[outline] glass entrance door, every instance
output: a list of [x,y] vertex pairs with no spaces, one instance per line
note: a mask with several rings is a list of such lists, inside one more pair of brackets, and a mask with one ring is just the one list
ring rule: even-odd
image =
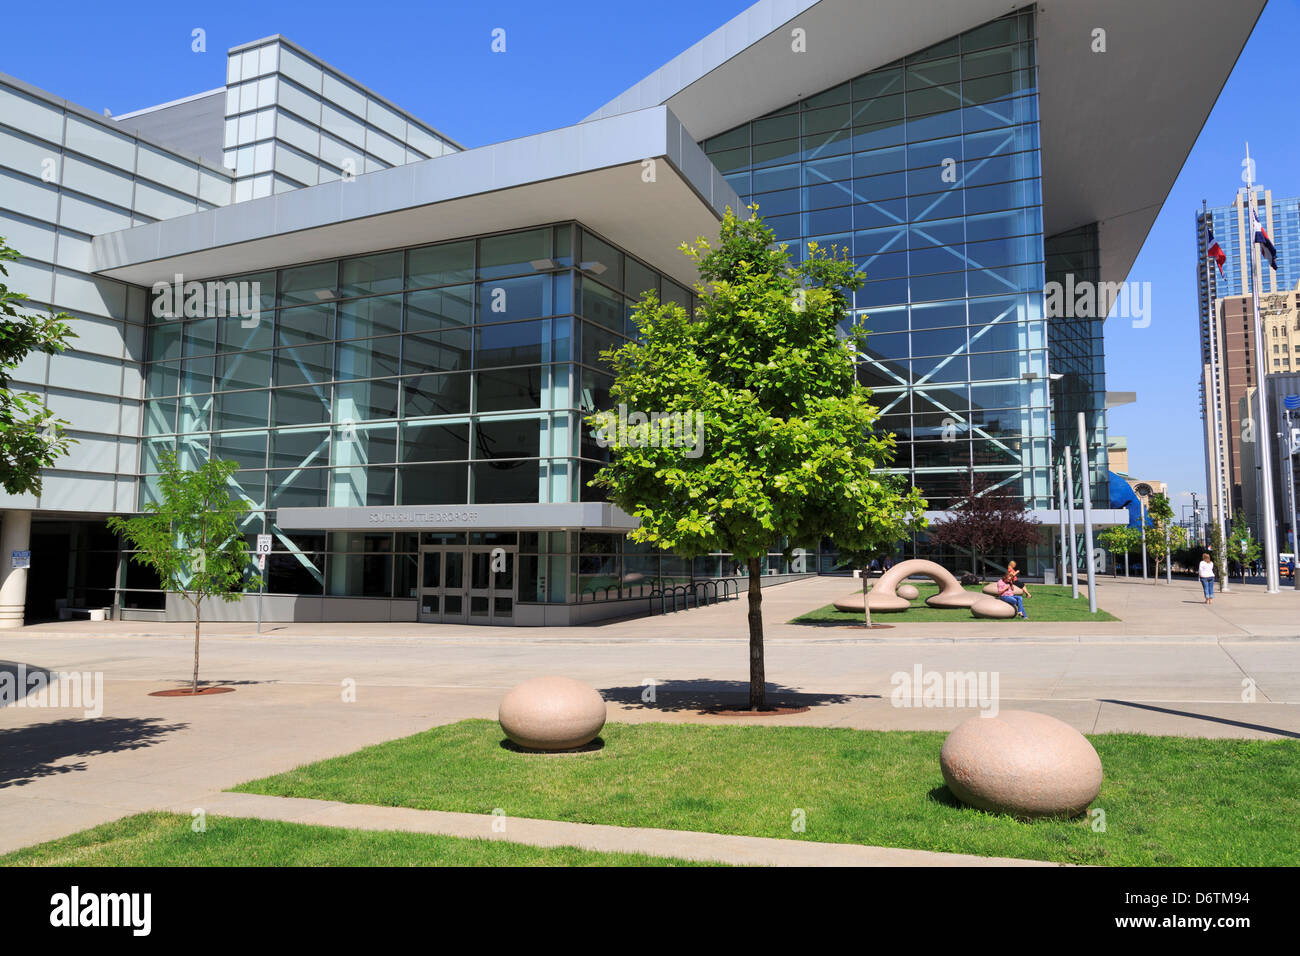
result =
[[420,591],[419,618],[421,622],[438,623],[465,623],[468,605],[466,592],[465,567],[466,550],[462,547],[432,547],[421,549]]
[[419,621],[431,623],[470,623],[508,625],[513,623],[516,549],[454,546],[421,547]]
[[470,568],[468,594],[469,618],[471,623],[507,625],[513,624],[515,549],[477,547],[469,550]]

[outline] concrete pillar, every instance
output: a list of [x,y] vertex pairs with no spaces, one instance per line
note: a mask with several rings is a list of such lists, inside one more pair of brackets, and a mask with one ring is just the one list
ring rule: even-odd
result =
[[9,510],[0,515],[0,629],[22,627],[24,622],[25,604],[28,570],[24,568],[16,569],[12,567],[12,551],[30,551],[31,511]]

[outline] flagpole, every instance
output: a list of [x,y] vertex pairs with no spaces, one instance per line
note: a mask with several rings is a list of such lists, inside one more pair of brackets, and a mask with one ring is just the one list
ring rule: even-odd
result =
[[1267,594],[1280,594],[1276,519],[1272,483],[1272,449],[1265,381],[1267,373],[1266,344],[1260,312],[1259,288],[1262,283],[1262,254],[1258,247],[1256,223],[1262,228],[1256,209],[1252,167],[1247,141],[1245,171],[1249,208],[1251,219],[1252,244],[1250,260],[1252,283],[1253,326],[1255,338],[1256,394],[1257,416],[1255,438],[1261,469],[1261,477],[1258,485],[1262,499],[1263,515],[1262,520],[1265,551]]
[[1203,198],[1203,226],[1205,234],[1206,255],[1205,259],[1207,304],[1208,308],[1210,363],[1210,381],[1211,395],[1207,401],[1207,413],[1211,419],[1213,452],[1212,456],[1213,486],[1210,491],[1214,496],[1220,532],[1222,556],[1216,552],[1214,559],[1224,565],[1218,569],[1222,577],[1222,591],[1229,592],[1229,575],[1226,568],[1227,531],[1225,482],[1223,472],[1220,423],[1221,401],[1220,394],[1217,307],[1216,297],[1213,293],[1213,273],[1209,257],[1209,243],[1210,223],[1206,202]]

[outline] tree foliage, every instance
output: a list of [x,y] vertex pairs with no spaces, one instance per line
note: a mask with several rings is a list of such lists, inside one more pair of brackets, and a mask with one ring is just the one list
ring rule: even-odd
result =
[[201,602],[214,597],[228,603],[239,600],[245,588],[260,588],[260,576],[248,573],[249,557],[240,523],[249,510],[245,500],[231,498],[227,486],[238,465],[237,461],[209,460],[195,470],[183,469],[173,452],[166,452],[160,457],[159,500],[145,503],[142,514],[131,518],[111,517],[107,523],[110,530],[123,536],[136,551],[130,559],[155,571],[164,590],[178,593],[194,607],[195,635],[192,692],[197,693],[198,685]]
[[1128,574],[1127,559],[1128,555],[1142,550],[1142,533],[1140,528],[1133,527],[1126,525],[1116,525],[1103,529],[1097,536],[1098,544],[1113,554],[1124,557],[1125,574]]
[[[32,353],[57,354],[67,347],[68,340],[76,337],[67,321],[70,317],[62,313],[41,316],[22,307],[28,296],[11,290],[0,280],[0,486],[10,495],[30,494],[39,496],[42,486],[41,469],[50,467],[67,452],[72,440],[65,435],[66,421],[55,416],[36,394],[11,388],[11,377],[26,356]],[[0,237],[0,276],[9,277],[4,262],[18,260],[21,256]]]
[[1003,554],[1035,546],[1040,540],[1041,523],[1026,511],[1025,500],[1013,494],[1006,485],[999,486],[987,475],[976,472],[971,475],[971,493],[958,502],[929,528],[929,537],[933,543],[970,551],[972,555],[972,571],[977,567],[976,562],[991,554]]
[[1146,513],[1149,523],[1146,533],[1146,547],[1148,559],[1154,563],[1154,574],[1157,579],[1166,557],[1185,547],[1187,543],[1187,531],[1182,526],[1175,524],[1172,505],[1167,495],[1157,492],[1150,495],[1147,502]]
[[637,306],[638,339],[604,355],[616,374],[612,400],[642,414],[691,415],[699,423],[698,444],[669,440],[652,423],[636,425],[620,433],[608,411],[588,417],[588,424],[610,435],[611,460],[591,482],[641,522],[630,538],[690,556],[716,551],[729,551],[749,569],[750,706],[765,707],[760,580],[764,555],[775,545],[828,539],[845,552],[870,550],[897,533],[902,515],[920,517],[925,505],[917,490],[883,478],[895,454],[894,435],[874,428],[880,413],[857,380],[856,359],[865,333],[848,321],[849,293],[861,283],[850,260],[810,242],[808,254],[797,266],[757,215],[743,221],[727,209],[716,245],[703,238],[680,248],[697,266],[699,303],[694,316],[648,291]]
[[1261,558],[1263,551],[1262,543],[1253,536],[1242,510],[1233,511],[1229,532],[1227,555],[1228,559],[1243,565],[1247,565]]

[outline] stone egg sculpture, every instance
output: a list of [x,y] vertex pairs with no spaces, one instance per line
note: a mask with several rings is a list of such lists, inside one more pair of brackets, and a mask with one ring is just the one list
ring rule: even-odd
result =
[[910,601],[915,600],[919,597],[919,590],[915,585],[907,584],[902,584],[895,589],[898,596]]
[[972,615],[978,618],[1009,619],[1016,617],[1016,609],[1012,604],[999,598],[985,596],[978,599],[970,608]]
[[1078,731],[1058,719],[1036,712],[1009,710],[992,717],[976,716],[968,719],[950,733],[941,748],[940,767],[947,787],[959,801],[976,808],[1022,818],[1079,816],[1098,795],[1103,778],[1101,760],[1090,742]]
[[512,742],[524,749],[544,751],[563,751],[583,747],[596,738],[606,721],[606,703],[597,691],[581,681],[561,676],[543,676],[524,681],[511,689],[500,701],[498,717],[502,729]]

